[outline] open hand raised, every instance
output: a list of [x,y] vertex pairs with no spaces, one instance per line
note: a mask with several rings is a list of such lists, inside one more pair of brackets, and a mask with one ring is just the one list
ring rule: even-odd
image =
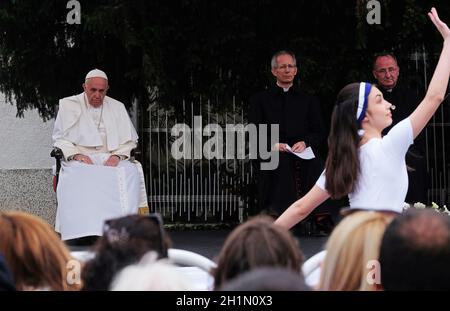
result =
[[443,22],[441,21],[435,8],[433,7],[429,13],[428,14],[428,15],[438,30],[441,34],[444,39],[445,40],[446,40],[450,39],[450,30],[448,26]]

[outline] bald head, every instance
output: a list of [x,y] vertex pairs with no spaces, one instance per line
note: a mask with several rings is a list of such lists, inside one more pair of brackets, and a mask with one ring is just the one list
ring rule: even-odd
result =
[[429,209],[421,210],[411,209],[396,217],[387,228],[384,235],[380,251],[380,259],[382,283],[386,290],[450,290],[450,258],[450,217]]

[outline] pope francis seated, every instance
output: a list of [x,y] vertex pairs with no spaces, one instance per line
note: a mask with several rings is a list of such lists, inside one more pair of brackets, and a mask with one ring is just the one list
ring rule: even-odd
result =
[[122,103],[107,96],[108,86],[108,77],[102,70],[94,69],[87,74],[83,85],[84,93],[64,98],[59,101],[59,109],[55,123],[53,134],[54,147],[60,148],[64,156],[61,166],[57,191],[57,198],[58,204],[55,225],[55,230],[61,234],[61,240],[67,240],[90,236],[101,236],[103,224],[105,220],[139,212],[148,208],[143,172],[140,163],[129,161],[131,150],[137,146],[138,136],[125,108]]

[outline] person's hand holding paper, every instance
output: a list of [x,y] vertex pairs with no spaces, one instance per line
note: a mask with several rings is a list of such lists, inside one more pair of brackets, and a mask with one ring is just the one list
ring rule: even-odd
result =
[[306,148],[306,143],[304,141],[300,141],[296,143],[291,147],[293,148],[291,148],[293,152],[299,153],[303,152]]
[[294,152],[292,148],[288,145],[286,143],[286,148],[287,152],[289,152],[303,159],[307,160],[315,158],[315,156],[311,147],[303,148],[305,149],[301,152]]

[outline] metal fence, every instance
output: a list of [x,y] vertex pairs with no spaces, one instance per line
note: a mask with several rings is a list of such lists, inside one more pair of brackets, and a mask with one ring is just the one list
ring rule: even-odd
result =
[[[446,97],[436,113],[428,124],[425,130],[426,134],[426,150],[428,185],[428,203],[434,202],[441,206],[446,205],[450,202],[450,185],[448,181],[450,174],[450,165],[448,159],[450,152],[450,144],[447,143],[447,137],[450,137],[450,98]],[[414,74],[422,80],[423,93],[425,93],[430,80],[430,76],[433,72],[437,62],[439,55],[429,55],[423,46],[422,49],[411,54],[411,60],[410,64],[412,68],[409,73]]]
[[[194,103],[183,103],[182,114],[177,116],[174,110],[169,110],[162,108],[155,104],[147,110],[148,126],[143,128],[144,139],[146,143],[145,156],[147,175],[147,186],[149,197],[149,203],[153,210],[160,213],[171,221],[198,222],[242,222],[248,204],[245,190],[250,183],[252,176],[252,169],[248,158],[238,160],[234,155],[232,159],[206,159],[203,155],[203,147],[207,140],[216,139],[216,147],[222,146],[224,157],[226,152],[226,135],[221,137],[217,133],[212,137],[202,135],[207,125],[216,124],[221,128],[225,129],[227,124],[241,124],[245,123],[243,111],[236,108],[235,98],[231,110],[221,110],[218,104],[212,106],[211,101]],[[176,159],[172,153],[172,147],[176,139],[183,139],[183,147],[187,149],[188,158]],[[184,128],[190,131],[188,136],[185,131],[182,136],[174,135],[173,130],[177,124],[183,124]]]

